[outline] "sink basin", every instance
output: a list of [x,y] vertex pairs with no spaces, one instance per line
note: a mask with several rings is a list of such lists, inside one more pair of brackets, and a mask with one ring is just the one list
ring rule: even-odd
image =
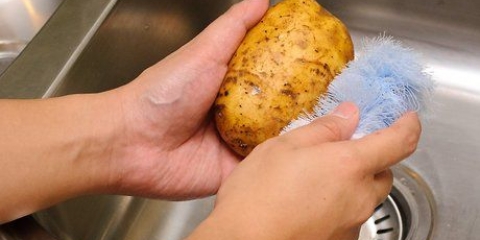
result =
[[[437,85],[431,112],[424,116],[424,130],[417,153],[395,168],[394,187],[388,209],[379,209],[386,212],[390,211],[395,221],[380,221],[385,216],[373,216],[365,226],[365,239],[370,239],[368,231],[388,239],[426,240],[475,239],[480,235],[480,174],[480,153],[480,109],[480,16],[477,11],[480,7],[479,0],[366,0],[362,1],[348,0],[318,0],[321,4],[344,21],[350,30],[357,47],[364,37],[374,37],[384,33],[393,36],[421,53]],[[46,25],[0,78],[0,98],[34,98],[51,97],[75,93],[99,92],[119,86],[131,80],[147,67],[166,56],[193,37],[236,1],[220,0],[164,0],[160,1],[142,0],[65,0]],[[42,226],[60,239],[155,239],[178,240],[188,235],[209,213],[213,206],[213,198],[181,202],[172,202],[123,196],[90,196],[69,201],[32,215]]]
[[23,49],[26,45],[41,28],[61,2],[61,0],[0,0],[0,75],[11,63]]

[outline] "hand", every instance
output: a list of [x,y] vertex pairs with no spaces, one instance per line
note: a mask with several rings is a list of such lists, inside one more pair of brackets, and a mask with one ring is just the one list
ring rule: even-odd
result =
[[258,22],[268,7],[268,0],[246,0],[237,4],[209,26],[198,36],[179,50],[145,71],[131,83],[112,92],[122,105],[123,133],[111,157],[112,175],[118,178],[114,193],[119,193],[171,199],[185,199],[215,194],[221,183],[237,164],[240,159],[226,147],[216,133],[215,127],[210,117],[209,112],[227,69],[228,62],[249,28]]
[[372,214],[375,208],[387,197],[392,185],[392,172],[387,168],[408,156],[415,150],[421,130],[417,116],[413,113],[407,114],[391,127],[358,140],[349,140],[358,124],[358,109],[352,103],[344,103],[332,114],[317,120],[308,125],[267,141],[256,148],[234,171],[219,190],[216,206],[212,214],[189,239],[320,239],[339,240],[358,239],[359,228]]
[[127,194],[168,199],[183,199],[211,195],[217,191],[221,183],[240,160],[224,146],[218,137],[208,114],[227,68],[227,63],[249,28],[258,22],[268,7],[268,0],[246,0],[233,7],[188,44],[147,70],[128,85],[111,91],[97,94],[81,94],[41,100],[0,100],[0,170],[0,224],[74,197],[92,194]]

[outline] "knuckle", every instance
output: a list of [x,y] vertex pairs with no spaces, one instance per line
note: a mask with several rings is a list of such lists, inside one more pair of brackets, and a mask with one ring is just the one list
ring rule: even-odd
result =
[[234,4],[227,10],[227,11],[224,15],[230,16],[231,14],[241,12],[243,13],[245,11],[242,11],[243,6],[242,2],[238,2]]
[[338,158],[340,171],[338,173],[342,179],[347,179],[354,182],[363,181],[366,176],[368,175],[367,166],[362,160],[359,156],[358,151],[352,148],[347,145],[340,145],[338,148],[334,149],[335,154],[337,154]]
[[391,170],[390,169],[386,169],[388,170],[385,170],[384,175],[385,173],[385,180],[387,184],[388,188],[386,192],[387,192],[387,196],[390,191],[393,184],[393,174]]
[[153,70],[153,66],[151,66],[147,68],[142,71],[139,75],[140,76],[146,76],[151,75]]
[[396,125],[394,129],[397,134],[399,136],[405,150],[405,154],[409,155],[413,153],[416,149],[418,145],[420,138],[421,131],[422,131],[420,122],[417,117],[416,119],[412,119],[410,123],[405,125]]
[[377,205],[378,205],[385,201],[391,191],[393,183],[393,174],[391,170],[387,169],[377,175],[377,193],[376,201]]
[[337,123],[333,121],[328,120],[326,121],[322,121],[320,125],[319,123],[319,127],[321,128],[321,132],[324,136],[322,137],[325,137],[333,141],[334,140],[341,140],[342,138],[342,129]]
[[376,204],[374,205],[379,205],[384,202],[387,198],[391,190],[392,184],[386,184],[384,187],[383,192],[377,195],[377,196],[374,203]]
[[356,148],[350,147],[345,147],[341,149],[342,157],[342,161],[346,163],[349,167],[351,172],[350,174],[355,173],[361,173],[364,171],[365,165],[361,160],[359,157],[359,152]]
[[408,133],[410,134],[406,134],[403,141],[405,145],[406,153],[409,155],[413,153],[417,148],[419,140],[419,134],[413,133]]
[[280,136],[278,137],[268,139],[256,147],[257,151],[261,151],[274,152],[278,149],[290,149],[295,147],[289,137]]
[[233,12],[239,11],[237,10],[240,8],[239,4],[240,6],[240,2],[233,4],[227,11],[225,14],[226,15],[231,14]]
[[356,215],[356,216],[353,220],[352,224],[356,226],[359,226],[365,223],[372,215],[376,207],[378,206],[374,201],[365,199],[367,200],[361,205],[363,206],[362,208],[357,211],[359,211]]
[[389,182],[392,183],[393,183],[393,173],[391,169],[386,169],[385,172],[387,179],[389,179]]

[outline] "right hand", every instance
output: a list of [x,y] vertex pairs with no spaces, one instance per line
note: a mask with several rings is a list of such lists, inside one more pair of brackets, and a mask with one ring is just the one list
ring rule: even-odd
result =
[[334,113],[319,119],[308,125],[267,141],[256,148],[233,172],[219,190],[215,209],[209,219],[204,222],[204,227],[217,225],[216,233],[232,239],[288,239],[322,239],[337,240],[358,239],[359,228],[372,214],[375,208],[385,200],[391,189],[393,177],[389,167],[399,162],[414,152],[418,142],[421,129],[416,113],[408,113],[392,126],[357,140],[349,140],[358,124],[358,110],[353,103],[343,103]]

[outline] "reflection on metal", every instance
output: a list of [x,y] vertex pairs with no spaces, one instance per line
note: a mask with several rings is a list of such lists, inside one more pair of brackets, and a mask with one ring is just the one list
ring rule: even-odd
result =
[[45,19],[38,13],[38,9],[35,8],[34,3],[32,3],[32,0],[21,0],[27,12],[30,17],[32,26],[34,26],[34,28],[39,29],[42,27],[45,21]]
[[61,0],[2,0],[0,3],[0,76],[4,71],[18,55],[45,23],[61,2]]
[[442,83],[442,87],[447,88],[459,90],[464,93],[469,93],[478,97],[480,97],[480,84],[473,84],[469,81],[475,79],[480,79],[480,74],[476,68],[461,68],[461,66],[457,67],[441,65],[430,65],[430,71],[434,73],[436,77],[436,80]]
[[17,42],[12,42],[4,40],[6,41],[0,41],[0,74],[9,66],[22,50],[26,45],[27,44],[19,41]]

